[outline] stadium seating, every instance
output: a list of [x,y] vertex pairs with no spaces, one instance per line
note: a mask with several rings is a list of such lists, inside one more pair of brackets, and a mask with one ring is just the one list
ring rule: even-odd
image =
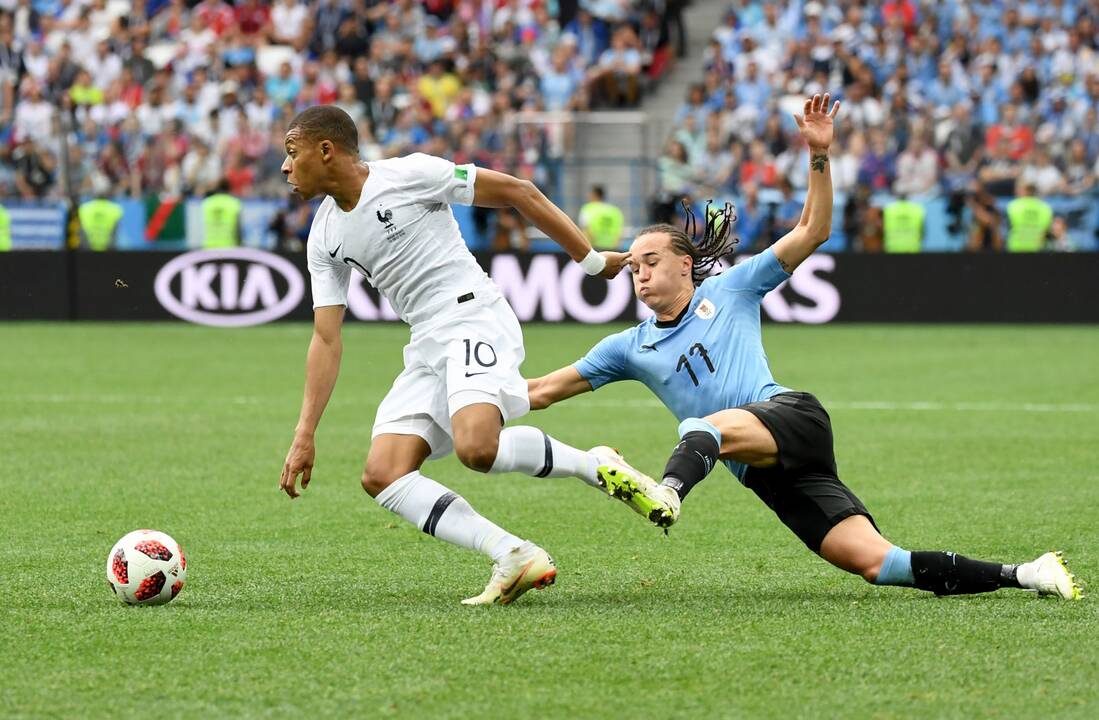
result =
[[992,194],[1003,234],[1007,234],[1006,204],[1028,184],[1067,222],[1068,235],[1052,245],[1058,249],[1099,250],[1099,218],[1094,210],[1099,170],[1099,57],[1096,28],[1099,12],[1094,4],[1070,0],[1050,4],[1011,1],[918,3],[908,0],[882,3],[786,0],[782,2],[741,2],[729,8],[724,25],[714,30],[700,81],[687,90],[660,172],[662,197],[656,203],[670,212],[678,195],[741,200],[747,193],[757,197],[765,222],[742,222],[737,229],[744,247],[765,246],[781,234],[782,184],[788,180],[798,201],[807,183],[805,152],[790,116],[808,94],[829,91],[844,103],[831,167],[837,192],[835,228],[827,247],[832,250],[870,250],[882,247],[877,214],[898,195],[908,197],[925,207],[922,250],[954,251],[966,248],[973,221],[972,194],[980,188]]
[[[120,247],[167,246],[185,239],[142,227],[160,206],[200,198],[225,178],[266,226],[254,241],[300,247],[310,215],[287,200],[280,170],[282,133],[291,116],[310,104],[331,102],[344,108],[359,122],[362,154],[367,160],[419,150],[510,172],[551,188],[559,160],[547,157],[545,132],[514,121],[517,113],[542,110],[579,111],[630,106],[665,73],[675,54],[668,25],[683,4],[648,0],[493,0],[367,0],[189,1],[0,2],[0,200],[17,214],[15,247],[55,247],[33,222],[70,197],[115,196],[127,209]],[[1006,235],[1006,203],[1030,184],[1069,226],[1058,248],[1099,248],[1099,218],[1094,210],[1099,160],[1099,9],[1081,0],[1052,3],[950,0],[941,3],[751,0],[733,5],[706,50],[703,75],[685,93],[665,155],[651,160],[660,193],[652,204],[654,217],[671,212],[678,196],[731,199],[744,209],[738,231],[745,248],[764,246],[781,232],[783,202],[798,202],[806,187],[805,154],[788,116],[808,93],[830,90],[845,103],[832,163],[838,202],[831,250],[874,250],[881,246],[878,213],[895,196],[903,195],[926,207],[923,250],[948,251],[969,247],[974,189],[988,189]],[[469,220],[476,244],[483,245],[494,220],[490,212]]]

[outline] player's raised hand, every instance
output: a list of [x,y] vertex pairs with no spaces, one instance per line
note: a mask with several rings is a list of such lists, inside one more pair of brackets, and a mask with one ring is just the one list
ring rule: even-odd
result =
[[309,485],[315,455],[315,445],[312,437],[300,436],[296,435],[287,456],[282,473],[279,487],[292,499],[298,497],[297,482],[298,476],[301,475],[301,486],[303,490]]
[[821,149],[829,147],[833,138],[833,121],[839,109],[840,102],[836,101],[829,110],[830,93],[826,93],[822,96],[817,94],[806,100],[802,116],[794,112],[793,116],[801,134],[811,148]]
[[603,270],[599,274],[599,276],[607,279],[611,279],[617,276],[624,267],[628,265],[630,256],[628,252],[621,252],[606,251],[599,253],[606,259],[606,264]]

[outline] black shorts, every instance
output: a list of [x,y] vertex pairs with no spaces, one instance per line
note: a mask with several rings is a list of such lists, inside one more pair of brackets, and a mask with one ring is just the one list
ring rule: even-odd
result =
[[812,550],[818,553],[825,535],[842,520],[853,515],[864,515],[874,525],[874,520],[862,502],[839,480],[834,454],[830,418],[820,402],[810,393],[788,392],[774,396],[768,400],[744,405],[739,408],[752,413],[768,428],[777,443],[779,463],[774,467],[765,469],[748,467],[743,479],[744,484],[756,493],[797,536]]

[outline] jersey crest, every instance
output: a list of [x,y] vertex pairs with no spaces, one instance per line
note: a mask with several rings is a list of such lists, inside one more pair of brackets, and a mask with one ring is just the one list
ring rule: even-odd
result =
[[707,298],[701,301],[694,312],[700,318],[704,320],[709,320],[713,318],[716,313],[716,306]]

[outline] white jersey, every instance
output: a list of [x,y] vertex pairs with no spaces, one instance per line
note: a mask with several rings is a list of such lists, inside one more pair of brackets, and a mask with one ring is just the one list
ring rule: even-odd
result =
[[503,296],[468,250],[449,205],[454,204],[472,205],[477,167],[471,164],[458,166],[441,158],[418,153],[406,156],[367,163],[370,171],[356,207],[349,212],[342,211],[330,196],[322,202],[312,222],[307,249],[314,307],[346,304],[352,268],[364,275],[390,304],[401,319],[412,326],[458,311],[458,298],[473,292],[479,300],[490,301]]

